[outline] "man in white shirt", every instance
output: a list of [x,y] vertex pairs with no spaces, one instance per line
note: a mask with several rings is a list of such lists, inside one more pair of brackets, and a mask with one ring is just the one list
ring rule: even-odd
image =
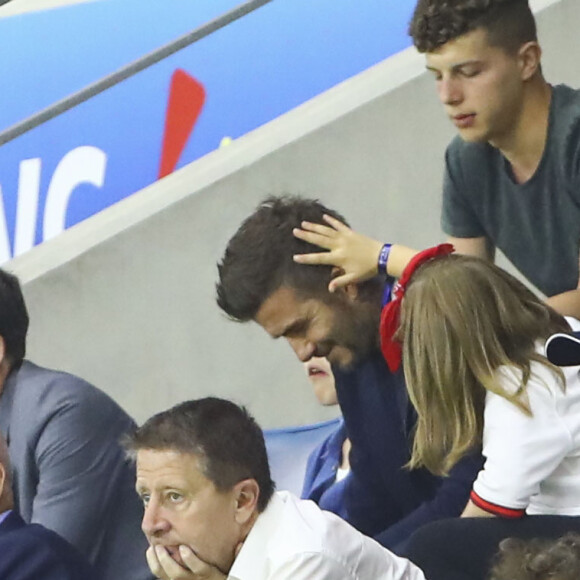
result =
[[274,492],[262,431],[245,409],[223,399],[207,398],[184,403],[152,417],[129,438],[126,445],[137,464],[137,490],[145,506],[142,528],[150,543],[147,557],[152,573],[164,580],[336,580],[424,580],[424,574],[409,561],[396,556],[333,514],[321,510],[311,501],[300,500],[287,492]]

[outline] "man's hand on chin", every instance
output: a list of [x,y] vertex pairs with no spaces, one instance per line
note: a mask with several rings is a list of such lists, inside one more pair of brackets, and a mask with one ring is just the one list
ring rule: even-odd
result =
[[185,567],[177,563],[162,546],[154,547],[150,546],[146,554],[148,564],[153,574],[158,578],[162,580],[226,580],[227,576],[215,567],[206,563],[197,557],[191,549],[185,546],[180,546],[180,555]]

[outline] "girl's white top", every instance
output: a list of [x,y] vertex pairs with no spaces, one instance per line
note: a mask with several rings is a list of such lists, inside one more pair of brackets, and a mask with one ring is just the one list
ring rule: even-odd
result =
[[[502,509],[529,514],[580,515],[580,366],[562,368],[565,378],[565,389],[551,369],[535,361],[531,366],[532,376],[528,382],[526,391],[532,416],[528,416],[513,404],[501,396],[487,392],[484,416],[483,453],[486,461],[473,486],[472,501],[481,500],[492,505],[489,510],[503,516]],[[505,389],[515,392],[521,384],[521,372],[512,367],[504,366],[497,372]],[[566,318],[574,331],[580,330],[580,322],[574,319]],[[538,352],[544,355],[544,344],[537,344]]]

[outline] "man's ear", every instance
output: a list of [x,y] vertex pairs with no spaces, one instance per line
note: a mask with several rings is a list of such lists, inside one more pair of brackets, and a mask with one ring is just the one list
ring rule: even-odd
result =
[[[338,287],[335,291],[336,294],[343,292],[347,298],[353,301],[357,299],[358,295],[358,288],[357,284],[353,283],[349,283],[344,286]],[[344,270],[336,266],[334,266],[331,271],[331,278],[333,279],[338,277],[344,274]]]
[[5,489],[10,485],[10,481],[7,476],[6,467],[4,464],[0,463],[0,513],[7,510],[11,508],[9,499],[12,493],[11,489]]
[[518,58],[521,74],[522,81],[526,81],[533,77],[540,67],[541,57],[542,52],[538,42],[531,41],[522,45],[518,51]]
[[4,338],[0,335],[0,364],[2,364],[6,359],[6,351]]
[[1,394],[7,378],[10,372],[12,364],[7,355],[5,346],[5,342],[2,336],[0,336],[0,394]]
[[235,519],[238,524],[244,524],[252,518],[253,514],[257,512],[258,500],[260,491],[258,483],[255,479],[246,479],[237,483],[234,487],[235,515]]

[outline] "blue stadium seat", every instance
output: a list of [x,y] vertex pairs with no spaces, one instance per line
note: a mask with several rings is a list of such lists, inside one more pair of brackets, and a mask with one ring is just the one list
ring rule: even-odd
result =
[[340,417],[327,421],[298,427],[264,430],[266,444],[272,476],[278,490],[287,490],[297,495],[301,492],[308,457],[312,450],[338,427]]

